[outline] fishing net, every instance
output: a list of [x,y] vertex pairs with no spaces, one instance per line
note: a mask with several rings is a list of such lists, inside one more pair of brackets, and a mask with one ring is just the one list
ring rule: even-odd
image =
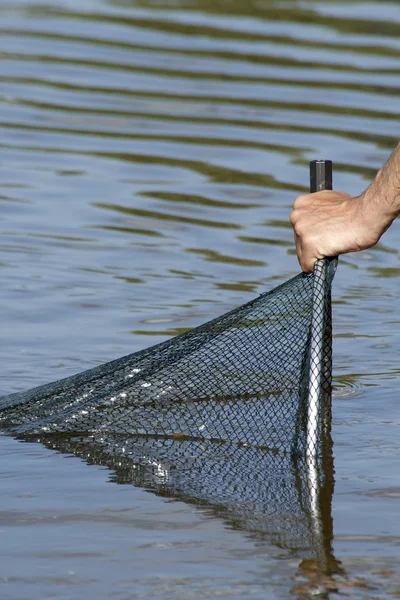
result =
[[[248,303],[195,329],[160,344],[60,381],[0,398],[0,427],[24,441],[38,441],[55,450],[78,456],[91,464],[105,465],[114,471],[113,480],[146,488],[161,496],[177,498],[205,507],[232,527],[246,531],[294,555],[317,560],[324,573],[342,573],[332,553],[332,532],[331,502],[334,484],[330,429],[332,355],[331,342],[331,286],[337,263],[336,259],[318,260],[312,274],[303,273]],[[331,164],[317,160],[310,177],[313,191],[331,186]]]
[[199,327],[160,344],[60,381],[0,399],[0,425],[15,434],[51,434],[92,433],[108,435],[128,435],[179,440],[227,442],[301,455],[305,452],[318,452],[323,427],[329,417],[331,372],[331,311],[330,300],[331,284],[336,265],[336,259],[326,259],[317,262],[314,273],[299,275],[248,303]]

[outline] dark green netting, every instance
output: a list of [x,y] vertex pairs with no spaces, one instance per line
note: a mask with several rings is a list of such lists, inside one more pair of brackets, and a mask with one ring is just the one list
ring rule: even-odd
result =
[[329,405],[331,373],[331,340],[330,291],[337,260],[318,261],[314,274],[301,274],[275,289],[232,311],[184,334],[152,347],[63,380],[0,399],[0,426],[15,434],[95,433],[184,438],[192,441],[211,440],[242,444],[299,454],[308,451],[317,452],[321,430]]
[[330,432],[331,344],[331,286],[337,260],[318,261],[313,274],[301,274],[249,303],[193,330],[150,348],[57,382],[0,399],[0,427],[23,440],[38,441],[55,450],[80,456],[89,463],[105,465],[114,470],[114,481],[142,486],[162,496],[178,498],[201,505],[225,520],[229,526],[247,531],[285,552],[316,560],[327,574],[341,571],[332,554],[332,522],[330,509],[333,486],[333,469]]
[[[313,274],[301,274],[249,303],[171,340],[63,380],[0,399],[0,428],[24,440],[40,442],[53,449],[81,457],[90,464],[106,465],[113,470],[115,482],[138,485],[163,496],[178,498],[206,507],[232,527],[246,531],[284,551],[310,559],[316,570],[306,560],[299,565],[300,577],[310,579],[312,592],[325,593],[327,584],[318,574],[344,574],[332,553],[332,529],[331,506],[334,478],[330,431],[332,354],[331,345],[331,286],[337,259],[318,260]],[[331,189],[331,162],[315,160],[311,166],[311,191]]]

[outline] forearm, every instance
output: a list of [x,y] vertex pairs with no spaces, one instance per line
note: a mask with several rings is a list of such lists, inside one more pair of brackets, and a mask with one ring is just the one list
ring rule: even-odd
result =
[[373,181],[361,196],[366,209],[377,217],[382,217],[384,221],[391,221],[400,214],[400,145],[399,143],[387,162],[379,171]]
[[309,272],[313,270],[315,261],[320,258],[366,249],[377,243],[381,236],[400,213],[400,143],[386,164],[380,170],[371,184],[360,196],[352,197],[343,192],[326,191],[300,196],[296,199],[290,219],[294,229],[297,254],[301,266],[304,271]]

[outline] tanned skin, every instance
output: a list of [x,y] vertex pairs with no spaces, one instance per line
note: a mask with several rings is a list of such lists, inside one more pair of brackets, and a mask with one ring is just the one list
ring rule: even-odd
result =
[[370,185],[360,196],[353,197],[344,192],[326,191],[303,195],[296,198],[290,220],[294,228],[297,256],[303,272],[312,272],[317,259],[366,249],[376,244],[382,235],[400,213],[400,143],[387,162],[379,171]]

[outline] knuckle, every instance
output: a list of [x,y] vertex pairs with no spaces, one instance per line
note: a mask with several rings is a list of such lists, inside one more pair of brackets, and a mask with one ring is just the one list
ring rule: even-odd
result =
[[303,235],[304,230],[301,221],[296,220],[293,224],[293,226],[295,234],[301,238]]
[[308,200],[309,199],[309,195],[299,195],[295,200],[293,205],[294,209],[297,209],[304,205]]

